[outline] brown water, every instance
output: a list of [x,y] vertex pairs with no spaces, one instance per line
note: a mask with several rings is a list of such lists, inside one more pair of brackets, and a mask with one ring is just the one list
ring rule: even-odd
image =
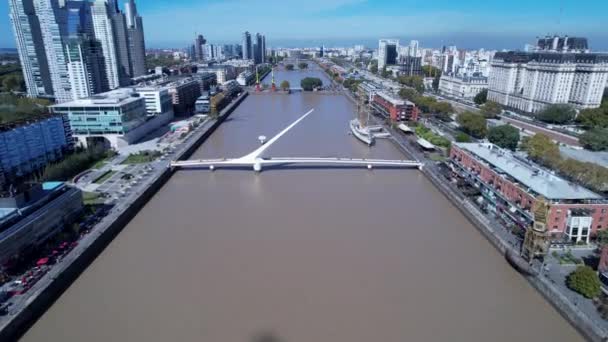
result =
[[[258,175],[249,170],[208,172],[204,170],[178,172],[22,339],[26,341],[193,341],[250,342],[265,334],[285,342],[456,341],[581,341],[576,331],[516,273],[475,229],[417,170],[318,169],[268,169]],[[338,156],[403,158],[387,140],[370,149],[348,135],[347,122],[353,115],[353,107],[343,96],[300,94],[285,95],[251,95],[196,153],[195,157],[237,157],[255,148],[259,134],[272,135],[312,107],[316,111],[276,144],[268,156]]]

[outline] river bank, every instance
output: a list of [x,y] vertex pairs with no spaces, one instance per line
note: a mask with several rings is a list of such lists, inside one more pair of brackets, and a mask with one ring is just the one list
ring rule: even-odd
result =
[[[130,195],[128,199],[115,207],[110,212],[88,235],[84,237],[76,247],[60,261],[29,290],[28,296],[21,301],[22,308],[12,309],[18,311],[0,318],[0,341],[9,341],[18,339],[53,303],[95,259],[105,248],[112,241],[140,210],[170,178],[174,172],[170,167],[147,179],[148,184],[143,189]],[[244,92],[224,109],[216,120],[194,132],[188,139],[181,150],[176,152],[176,160],[188,159],[198,148],[230,115],[250,93]]]

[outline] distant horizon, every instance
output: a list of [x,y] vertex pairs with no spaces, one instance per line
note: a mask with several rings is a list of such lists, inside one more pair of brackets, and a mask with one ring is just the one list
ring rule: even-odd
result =
[[[196,33],[201,33],[211,42],[224,42],[239,43],[243,31],[265,33],[268,47],[296,47],[310,47],[320,44],[331,46],[350,46],[356,42],[374,49],[379,38],[397,37],[407,42],[411,39],[419,40],[422,47],[437,48],[443,45],[455,45],[460,48],[473,49],[483,48],[495,50],[510,49],[522,49],[526,43],[532,43],[535,37],[556,34],[588,38],[593,51],[608,51],[608,33],[605,29],[605,15],[608,11],[608,1],[593,1],[591,9],[575,1],[535,0],[513,0],[506,2],[487,2],[481,3],[477,0],[464,0],[457,2],[449,0],[422,1],[416,0],[402,0],[398,2],[387,0],[310,0],[303,2],[286,3],[278,0],[266,0],[262,3],[254,0],[145,0],[136,0],[138,11],[143,18],[147,46],[151,48],[184,48],[193,41]],[[7,1],[0,1],[0,46],[11,48],[16,46],[9,18]],[[125,0],[119,0],[121,9]]]
[[[455,46],[460,49],[477,50],[482,48],[488,50],[523,50],[526,44],[534,44],[540,35],[503,36],[497,35],[487,35],[475,33],[471,34],[454,34],[442,36],[411,37],[395,36],[384,36],[376,38],[308,38],[296,38],[292,39],[286,38],[273,39],[267,35],[267,47],[272,48],[310,48],[324,46],[328,48],[344,48],[356,45],[363,45],[367,48],[376,49],[378,45],[378,39],[389,38],[399,39],[401,44],[406,45],[412,40],[418,40],[421,48],[439,49],[443,46]],[[608,34],[604,35],[588,36],[589,44],[592,51],[597,52],[608,52]],[[159,41],[147,43],[146,47],[152,49],[181,49],[189,46],[193,42],[185,41],[164,42]],[[208,38],[208,44],[242,44],[237,40],[215,40]]]

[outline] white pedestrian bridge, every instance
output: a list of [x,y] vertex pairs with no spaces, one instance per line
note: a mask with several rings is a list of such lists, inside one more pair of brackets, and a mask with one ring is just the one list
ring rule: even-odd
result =
[[375,167],[406,168],[415,168],[422,169],[423,165],[421,162],[410,160],[393,160],[371,159],[342,158],[290,157],[262,157],[262,154],[276,142],[281,137],[312,113],[315,109],[312,109],[302,116],[260,147],[252,152],[239,158],[227,159],[229,158],[217,159],[191,160],[181,161],[172,161],[170,165],[175,168],[207,168],[212,171],[218,168],[236,168],[251,167],[254,171],[259,172],[266,166],[292,165],[311,166],[362,166],[371,169]]

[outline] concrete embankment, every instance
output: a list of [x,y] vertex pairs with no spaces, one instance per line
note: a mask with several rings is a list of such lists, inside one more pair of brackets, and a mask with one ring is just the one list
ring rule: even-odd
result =
[[[28,291],[28,297],[18,304],[23,306],[16,312],[0,318],[0,341],[10,341],[17,340],[54,302],[78,277],[122,230],[148,201],[170,178],[174,170],[167,168],[149,179],[147,185],[137,192],[133,193],[126,201],[116,206],[105,219],[100,222],[92,231],[80,241],[79,245],[54,266],[47,274]],[[187,138],[185,147],[176,153],[176,159],[187,159],[205,141],[248,95],[245,91],[221,112],[220,116],[207,127],[203,127]]]

